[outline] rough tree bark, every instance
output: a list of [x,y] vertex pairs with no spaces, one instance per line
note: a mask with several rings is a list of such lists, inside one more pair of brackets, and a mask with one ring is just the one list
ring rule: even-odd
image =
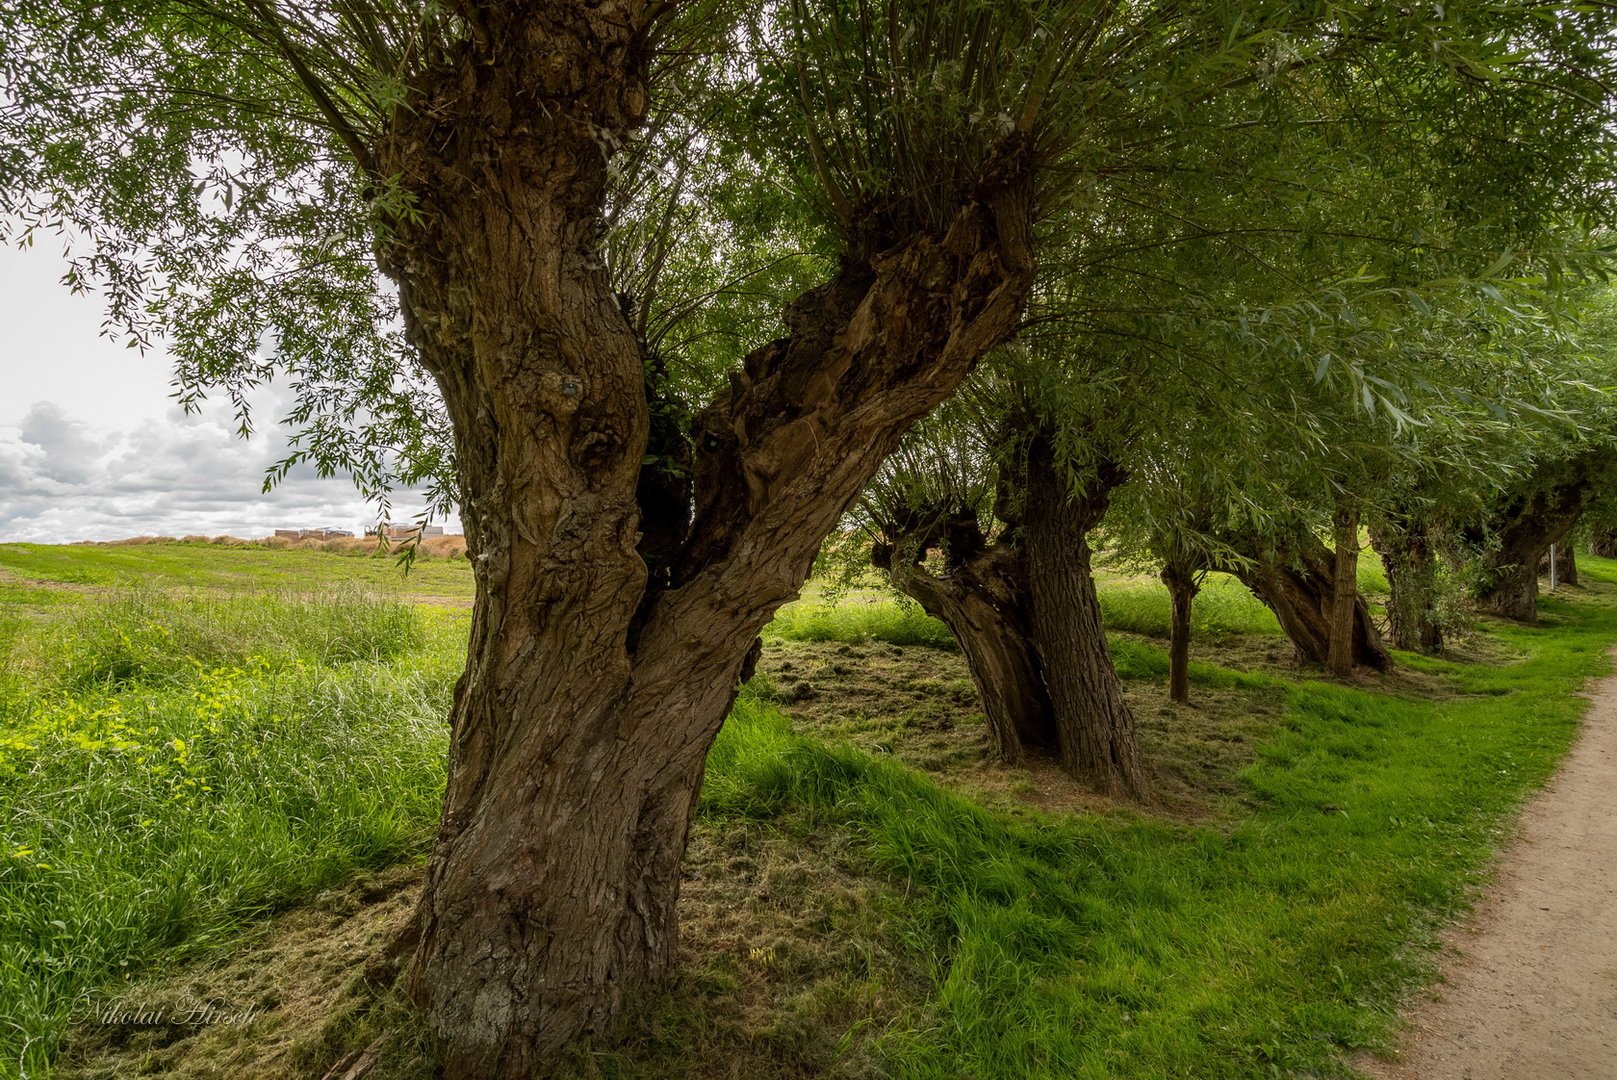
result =
[[1160,576],[1170,595],[1171,604],[1169,696],[1171,701],[1182,704],[1189,704],[1189,667],[1191,620],[1194,599],[1201,587],[1200,575],[1196,567],[1182,560],[1170,559],[1163,564]]
[[1370,524],[1369,533],[1372,545],[1381,558],[1387,575],[1390,596],[1387,607],[1390,638],[1397,648],[1438,653],[1443,647],[1442,628],[1437,621],[1435,610],[1438,566],[1427,525],[1414,516],[1395,512],[1379,517]]
[[1593,555],[1605,558],[1617,558],[1617,527],[1606,526],[1594,529],[1589,533],[1588,552]]
[[[1083,492],[1074,493],[1056,465],[1049,439],[1041,435],[1031,440],[1023,493],[1001,505],[1025,506],[1007,532],[988,544],[972,512],[934,508],[905,522],[885,522],[886,539],[875,547],[875,562],[886,568],[894,585],[948,625],[961,646],[980,692],[991,735],[1005,760],[1018,761],[1031,752],[1054,752],[1065,770],[1104,793],[1143,798],[1148,788],[1136,747],[1134,718],[1108,652],[1091,570],[1087,534],[1105,514],[1110,492],[1126,475],[1109,461]],[[942,548],[944,569],[934,574],[923,565],[928,549]]]
[[[1233,566],[1234,572],[1253,593],[1272,610],[1302,662],[1327,663],[1335,592],[1335,554],[1311,534],[1304,534],[1288,548],[1248,552],[1250,561]],[[1354,664],[1380,671],[1390,667],[1390,658],[1362,597],[1354,597],[1352,654]]]
[[818,546],[908,426],[951,392],[984,352],[1013,333],[1031,285],[1031,195],[1022,153],[1007,143],[1001,172],[937,231],[896,226],[854,245],[835,277],[790,306],[787,336],[756,351],[696,419],[691,491],[644,461],[655,447],[647,399],[648,362],[597,254],[610,147],[625,138],[646,112],[641,3],[463,5],[471,30],[416,88],[376,153],[378,173],[396,177],[415,202],[379,254],[397,284],[408,333],[440,386],[455,427],[462,512],[478,585],[466,670],[456,686],[444,811],[411,935],[405,987],[444,1044],[446,1074],[467,1079],[528,1077],[555,1049],[610,1022],[624,994],[662,975],[674,955],[680,868],[706,753],[728,710],[760,627],[804,582]]
[[[894,532],[896,543],[877,543],[872,561],[887,572],[894,586],[948,626],[964,654],[981,701],[990,737],[1002,761],[1019,764],[1029,752],[1054,752],[1057,742],[1054,712],[1033,644],[1026,563],[1020,546],[1008,543],[987,544],[973,512],[962,511],[952,515],[941,532],[929,525]],[[933,574],[922,566],[930,548],[941,545],[946,565],[942,573]]]
[[1355,666],[1355,637],[1357,609],[1363,604],[1357,589],[1357,570],[1359,547],[1359,514],[1356,508],[1340,504],[1333,515],[1334,561],[1327,654],[1327,666],[1335,675],[1350,676]]
[[1092,572],[1088,534],[1104,517],[1112,491],[1127,475],[1111,461],[1102,460],[1098,476],[1076,491],[1062,470],[1049,437],[1041,433],[1029,448],[1024,530],[1033,618],[1033,640],[1056,715],[1059,755],[1064,770],[1098,790],[1117,796],[1144,798],[1148,786],[1137,748],[1134,717],[1109,652]]
[[1604,463],[1603,455],[1591,453],[1561,464],[1550,475],[1531,478],[1527,491],[1508,497],[1498,506],[1487,529],[1492,541],[1484,557],[1484,576],[1476,598],[1484,609],[1506,618],[1529,623],[1536,621],[1539,571],[1550,545],[1562,542],[1570,533],[1593,491],[1596,472]]

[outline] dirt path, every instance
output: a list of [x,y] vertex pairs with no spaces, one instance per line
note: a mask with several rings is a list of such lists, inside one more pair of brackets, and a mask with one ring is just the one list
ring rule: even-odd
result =
[[1597,682],[1581,735],[1556,778],[1526,807],[1515,839],[1502,858],[1496,885],[1467,924],[1446,938],[1457,953],[1434,1000],[1416,1007],[1396,1064],[1372,1063],[1365,1071],[1384,1080],[1611,1080],[1617,1076],[1617,675]]

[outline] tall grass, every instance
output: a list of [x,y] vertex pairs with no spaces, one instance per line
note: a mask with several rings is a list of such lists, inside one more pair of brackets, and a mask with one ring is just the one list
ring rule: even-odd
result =
[[128,684],[175,684],[193,679],[198,669],[240,663],[251,657],[279,665],[289,663],[335,664],[360,661],[385,662],[404,655],[421,644],[421,632],[410,608],[351,586],[306,598],[293,594],[238,596],[178,596],[146,590],[125,590],[82,608],[50,629],[44,662],[56,669],[51,676],[67,690],[111,689]]
[[956,648],[955,640],[945,624],[927,614],[914,602],[903,598],[881,597],[874,599],[847,599],[833,603],[805,600],[792,603],[781,609],[763,633],[766,638],[800,641],[832,641],[856,643],[875,640],[901,646],[918,645],[948,649]]
[[[860,642],[871,641],[952,649],[957,646],[947,626],[907,599],[880,595],[829,602],[807,599],[783,607],[765,631],[765,637],[778,640]],[[1272,613],[1237,580],[1225,574],[1211,574],[1193,605],[1192,635],[1217,637],[1237,634],[1278,635],[1281,631]],[[1097,590],[1103,621],[1107,628],[1161,638],[1168,638],[1171,627],[1171,603],[1166,589],[1159,584],[1107,582]]]
[[[48,588],[52,583],[99,587],[138,585],[164,588],[272,592],[294,582],[299,589],[324,589],[361,583],[380,593],[410,592],[469,601],[474,581],[466,559],[434,558],[416,562],[407,576],[393,557],[343,557],[307,547],[278,548],[165,542],[129,545],[64,545],[0,544],[0,570],[8,570],[22,582],[44,583],[36,588]],[[11,586],[0,582],[0,600]]]
[[187,600],[132,593],[88,608],[32,643],[14,646],[0,690],[0,1060],[25,1075],[41,1074],[67,1016],[86,993],[150,962],[225,943],[246,920],[291,904],[365,867],[383,867],[423,850],[439,808],[448,688],[459,659],[454,632],[433,635],[433,649],[409,608],[352,594],[322,599]]
[[[1616,563],[1588,560],[1586,599],[1546,598],[1546,626],[1495,630],[1520,661],[1504,668],[1411,658],[1447,690],[1407,699],[1361,686],[1261,677],[1285,709],[1240,779],[1243,794],[1217,828],[1144,815],[991,810],[892,760],[799,732],[770,704],[745,691],[710,754],[700,810],[705,826],[782,841],[832,834],[851,869],[890,881],[902,902],[880,908],[884,941],[926,973],[922,983],[872,990],[909,1003],[875,1043],[881,1073],[898,1077],[1233,1077],[1346,1074],[1345,1053],[1386,1042],[1400,996],[1430,969],[1423,946],[1479,878],[1507,813],[1548,775],[1576,732],[1582,679],[1607,669],[1603,650],[1617,638]],[[0,677],[0,1066],[39,1076],[74,1003],[141,966],[230,942],[245,920],[293,903],[363,867],[382,866],[422,851],[438,810],[448,689],[463,652],[462,629],[359,596],[215,605],[143,595],[122,598],[40,635],[32,622]],[[872,604],[837,631],[877,638],[906,625]],[[1156,672],[1161,649],[1121,637],[1120,668]],[[1246,678],[1202,663],[1209,684]]]
[[[1216,637],[1238,634],[1273,635],[1282,632],[1271,611],[1235,578],[1225,574],[1210,574],[1192,605],[1192,635],[1199,637]],[[1171,602],[1166,588],[1156,583],[1118,584],[1102,585],[1099,595],[1103,621],[1107,628],[1162,638],[1170,636],[1172,611]]]

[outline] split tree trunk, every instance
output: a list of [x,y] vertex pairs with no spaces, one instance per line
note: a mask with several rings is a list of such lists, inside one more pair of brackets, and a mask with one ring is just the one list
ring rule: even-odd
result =
[[[1111,489],[1124,480],[1123,472],[1108,463],[1098,479],[1076,497],[1056,466],[1048,438],[1037,436],[1029,454],[1024,520],[993,544],[987,544],[973,517],[935,507],[908,523],[888,522],[886,542],[877,546],[873,561],[887,570],[894,585],[948,625],[962,649],[980,693],[988,728],[1003,760],[1015,762],[1034,752],[1054,752],[1065,770],[1101,792],[1143,798],[1148,787],[1136,747],[1134,718],[1108,650],[1093,580],[1087,533],[1104,516]],[[933,574],[922,565],[929,548],[943,548],[945,568]]]
[[1484,557],[1484,580],[1477,597],[1484,609],[1510,619],[1530,623],[1536,621],[1540,568],[1551,545],[1562,542],[1570,533],[1588,498],[1589,483],[1580,479],[1568,483],[1539,489],[1528,496],[1515,499],[1498,515],[1493,528],[1495,543]]
[[1390,516],[1372,523],[1369,530],[1372,546],[1381,557],[1389,585],[1388,617],[1389,634],[1396,648],[1438,653],[1443,647],[1442,629],[1436,617],[1437,562],[1425,524],[1410,516]]
[[1171,603],[1169,696],[1171,701],[1182,704],[1189,704],[1189,672],[1190,638],[1193,602],[1201,587],[1197,569],[1182,561],[1171,559],[1164,563],[1160,576],[1169,593]]
[[[1335,555],[1310,533],[1299,538],[1294,553],[1282,550],[1256,553],[1250,563],[1238,564],[1234,569],[1238,577],[1275,615],[1302,662],[1327,663],[1335,603]],[[1389,656],[1362,597],[1354,597],[1352,652],[1354,664],[1382,671],[1391,666]]]
[[406,989],[444,1045],[446,1073],[464,1080],[527,1078],[560,1046],[609,1024],[624,996],[663,974],[674,956],[680,869],[707,751],[731,704],[759,628],[801,587],[821,542],[908,426],[952,392],[985,351],[1014,333],[1032,280],[1030,190],[1019,146],[1008,142],[996,185],[963,204],[945,230],[865,238],[831,281],[801,297],[786,313],[787,336],[758,350],[695,421],[691,490],[675,491],[649,465],[648,361],[595,251],[607,183],[607,154],[642,118],[646,105],[639,39],[645,8],[608,2],[593,6],[556,3],[468,6],[476,30],[394,116],[396,130],[377,149],[377,167],[413,196],[413,214],[396,222],[379,258],[398,285],[407,331],[440,386],[454,425],[462,511],[478,586],[466,669],[455,690],[445,808],[415,921]]
[[1481,607],[1498,615],[1526,622],[1535,622],[1539,568],[1550,545],[1564,541],[1571,533],[1602,478],[1609,474],[1611,459],[1610,451],[1596,446],[1573,458],[1547,462],[1527,480],[1520,491],[1501,500],[1488,523],[1472,531],[1471,540],[1489,544],[1484,558],[1484,575],[1476,597]]
[[1354,652],[1357,610],[1363,603],[1357,591],[1357,570],[1359,547],[1359,515],[1357,510],[1346,506],[1338,506],[1333,518],[1334,566],[1331,601],[1327,666],[1333,673],[1344,677],[1352,674],[1356,661]]

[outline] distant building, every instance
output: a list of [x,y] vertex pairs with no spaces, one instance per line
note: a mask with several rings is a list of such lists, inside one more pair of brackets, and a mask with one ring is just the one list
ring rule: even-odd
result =
[[331,528],[304,528],[300,529],[275,529],[274,537],[292,539],[313,539],[320,540],[342,538],[350,538],[354,536],[353,531]]
[[388,539],[413,539],[418,533],[424,538],[441,536],[445,533],[442,526],[431,525],[423,527],[415,523],[404,523],[393,522],[373,528],[367,528],[365,536],[374,536],[381,535]]

